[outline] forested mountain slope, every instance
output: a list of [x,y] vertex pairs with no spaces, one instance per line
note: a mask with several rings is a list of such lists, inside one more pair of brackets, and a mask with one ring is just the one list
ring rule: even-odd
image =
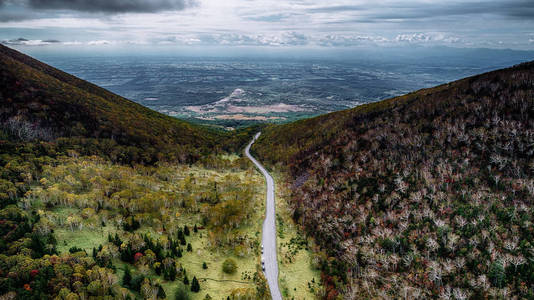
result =
[[[259,265],[260,241],[257,233],[261,229],[262,206],[262,180],[245,158],[234,155],[258,128],[249,128],[229,133],[193,125],[155,112],[0,45],[0,299],[212,299],[221,299],[238,294],[253,299],[268,299],[268,290]],[[225,263],[231,266],[224,271]]]
[[211,153],[223,148],[233,150],[231,143],[224,144],[229,135],[224,133],[198,126],[158,113],[92,84],[65,73],[0,44],[0,125],[7,131],[24,140],[54,140],[61,137],[60,143],[85,153],[94,152],[104,153],[115,161],[128,162],[132,161],[150,163],[161,159],[187,161],[193,161],[199,158],[201,154]]
[[494,297],[534,297],[534,156],[534,62],[465,79],[380,102],[293,123],[267,128],[253,149],[260,159],[285,168],[293,184],[292,207],[295,217],[321,246],[320,258],[324,282],[330,287],[325,296],[331,300],[341,293],[349,299],[364,297],[405,297],[409,299],[435,297],[458,299]]

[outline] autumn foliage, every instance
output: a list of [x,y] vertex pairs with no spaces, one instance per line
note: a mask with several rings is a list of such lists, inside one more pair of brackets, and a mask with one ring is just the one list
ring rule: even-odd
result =
[[392,99],[285,125],[268,127],[252,150],[263,160],[271,162],[272,167],[286,170],[293,186],[292,205],[294,217],[322,247],[316,255],[324,274],[323,281],[327,285],[326,298],[334,298],[337,292],[348,298],[442,298],[446,299],[534,297],[534,219],[532,214],[534,204],[534,62],[473,77]]

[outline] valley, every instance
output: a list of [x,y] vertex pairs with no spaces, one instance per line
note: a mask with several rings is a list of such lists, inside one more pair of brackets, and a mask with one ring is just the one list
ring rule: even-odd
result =
[[[241,128],[262,122],[281,123],[307,118],[334,111],[341,110],[407,93],[411,91],[433,86],[488,70],[487,61],[474,55],[469,64],[427,56],[423,53],[420,61],[405,62],[400,58],[370,55],[346,61],[342,60],[309,59],[231,58],[192,58],[176,56],[157,57],[153,56],[133,57],[59,57],[39,55],[45,62],[161,113],[200,124],[229,129]],[[493,69],[505,65],[501,58],[495,58]],[[519,61],[520,54],[513,54],[510,59]]]
[[[207,299],[242,298],[267,299],[271,296],[261,266],[261,239],[266,190],[263,179],[240,150],[252,137],[253,128],[235,132],[232,136],[203,127],[192,125],[152,112],[124,99],[40,63],[11,50],[0,47],[4,81],[22,80],[36,94],[45,99],[26,110],[28,93],[9,82],[2,94],[11,97],[1,99],[13,105],[4,110],[1,134],[1,192],[0,221],[2,232],[0,264],[10,277],[0,277],[0,292],[7,297],[24,297],[30,299],[45,299],[54,294],[68,299],[112,297],[116,299]],[[73,109],[92,117],[75,119],[67,113],[64,119],[41,120],[38,112],[43,108],[53,115]],[[126,113],[111,117],[106,110],[95,118],[93,114],[98,105],[114,105]],[[303,287],[314,278],[303,276],[285,287]],[[105,134],[106,127],[124,129],[118,137]],[[215,147],[207,146],[216,136],[225,137],[226,142]],[[309,289],[310,296],[320,295],[321,288]],[[308,270],[311,265],[304,263],[295,267],[299,270]],[[190,138],[196,141],[190,144],[175,141]],[[88,103],[79,103],[78,96],[90,99]],[[49,132],[49,140],[44,140],[40,132]],[[77,127],[77,133],[62,130]],[[293,224],[287,215],[283,223]],[[58,94],[52,100],[48,95],[53,92]],[[75,121],[75,126],[61,126]],[[204,145],[212,149],[203,153]],[[111,98],[115,100],[113,104],[105,102]],[[132,119],[129,112],[138,116]],[[137,122],[134,128],[129,122]]]
[[[415,91],[404,95],[295,121],[286,113],[306,113],[304,103],[265,102],[245,105],[248,89],[231,87],[218,100],[186,104],[189,110],[209,118],[225,115],[249,118],[287,117],[284,123],[257,124],[226,130],[206,124],[195,124],[162,114],[6,47],[0,45],[0,295],[7,299],[329,299],[529,299],[534,297],[534,221],[531,208],[534,200],[534,62],[526,63]],[[262,269],[262,242],[264,246],[265,274]]]

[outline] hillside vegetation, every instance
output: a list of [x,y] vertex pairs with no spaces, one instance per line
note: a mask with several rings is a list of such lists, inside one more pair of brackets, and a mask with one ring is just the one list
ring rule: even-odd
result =
[[534,63],[526,63],[511,68],[488,73],[388,100],[289,124],[268,127],[253,148],[260,160],[269,161],[273,168],[285,170],[292,179],[291,209],[294,217],[320,245],[320,250],[316,251],[327,287],[325,298],[330,299],[343,296],[347,299],[372,298],[438,298],[448,299],[534,297],[534,157]]
[[[0,299],[220,299],[229,297],[268,298],[268,289],[260,268],[260,233],[264,195],[262,179],[246,158],[234,155],[258,128],[249,128],[229,133],[191,124],[157,113],[10,49],[0,45]],[[224,265],[232,266],[225,271]]]
[[7,132],[22,140],[56,141],[56,145],[61,149],[73,149],[83,154],[100,154],[118,162],[132,162],[153,163],[159,160],[193,162],[206,154],[215,154],[220,151],[237,151],[248,138],[248,134],[230,134],[185,122],[156,112],[92,84],[56,69],[0,44],[0,126]]

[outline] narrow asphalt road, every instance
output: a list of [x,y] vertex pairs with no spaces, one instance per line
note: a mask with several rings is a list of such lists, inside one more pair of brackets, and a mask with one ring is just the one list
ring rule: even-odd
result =
[[266,214],[263,225],[262,242],[264,249],[262,257],[264,261],[265,269],[264,273],[269,285],[272,299],[277,300],[282,300],[282,299],[278,284],[278,268],[277,257],[276,234],[275,209],[274,180],[264,167],[251,155],[249,151],[252,145],[262,133],[258,133],[248,145],[245,150],[247,157],[252,161],[265,177],[267,185]]

